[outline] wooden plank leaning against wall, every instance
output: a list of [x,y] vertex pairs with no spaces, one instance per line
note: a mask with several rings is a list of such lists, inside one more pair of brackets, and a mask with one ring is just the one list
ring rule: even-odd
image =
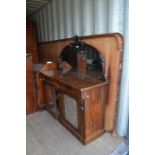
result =
[[[107,131],[114,132],[115,130],[115,126],[117,110],[119,92],[120,80],[120,75],[122,59],[123,43],[123,38],[120,34],[116,33],[115,33],[110,34],[97,35],[81,37],[81,39],[86,43],[96,48],[100,53],[104,57],[106,66],[105,67],[105,73],[109,80],[107,99],[105,110],[105,130]],[[64,47],[68,45],[70,43],[71,39],[72,38],[67,38],[69,39],[65,39],[48,42],[42,43],[40,43],[38,48],[39,50],[39,62],[45,62],[49,60],[53,61],[57,64],[59,54],[60,54]]]
[[27,54],[26,57],[26,114],[30,114],[37,111],[38,109],[37,101],[36,90],[37,92],[35,85],[34,72],[33,74],[32,65],[33,65],[32,62],[32,56],[31,54]]
[[27,53],[31,53],[32,55],[32,59],[33,63],[37,63],[38,61],[38,53],[37,38],[37,33],[36,24],[37,23],[33,22],[30,21],[26,23],[26,49]]
[[36,23],[29,21],[26,24],[26,54],[27,52],[26,61],[26,114],[30,114],[37,111],[38,110],[37,99],[37,92],[35,84],[33,69],[33,64],[38,62],[38,53],[37,40],[37,36]]

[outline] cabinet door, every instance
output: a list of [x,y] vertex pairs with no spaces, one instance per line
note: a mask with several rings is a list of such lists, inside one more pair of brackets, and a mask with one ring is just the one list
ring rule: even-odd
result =
[[79,108],[78,99],[75,98],[67,94],[62,92],[63,91],[58,91],[60,97],[59,101],[60,113],[60,119],[67,124],[68,124],[69,127],[75,129],[77,132],[79,128],[79,123],[80,123],[78,118],[79,114]]
[[58,92],[60,97],[59,102],[60,114],[59,119],[62,124],[74,135],[81,141],[84,142],[84,124],[84,101],[77,97],[70,96],[70,95],[65,92],[65,93],[61,91]]
[[73,98],[72,97],[67,95],[68,94],[64,94],[63,97],[64,110],[64,114],[65,120],[67,120],[70,124],[76,128],[78,128],[78,112],[77,108],[78,108],[77,104],[77,100]]
[[36,76],[36,81],[38,93],[38,104],[40,109],[47,109],[49,113],[50,113],[55,117],[57,118],[58,116],[58,111],[59,113],[57,106],[58,108],[57,103],[57,96],[55,87],[49,84],[49,82],[45,81],[45,80],[38,76]]
[[84,117],[85,119],[85,123],[84,121],[85,127],[85,137],[86,143],[90,141],[99,135],[103,133],[104,129],[104,117],[105,101],[104,92],[105,94],[104,87],[102,86],[98,86],[100,87],[93,88],[89,90],[83,92],[82,95],[84,99],[85,103],[84,107],[85,109]]
[[55,87],[49,84],[49,83],[45,81],[43,82],[44,84],[43,83],[44,87],[45,99],[46,104],[46,108],[50,114],[51,113],[55,118],[58,118],[59,112],[58,106],[57,103],[58,105],[57,97],[57,93]]

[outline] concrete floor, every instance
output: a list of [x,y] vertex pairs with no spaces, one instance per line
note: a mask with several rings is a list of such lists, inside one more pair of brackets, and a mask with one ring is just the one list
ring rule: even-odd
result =
[[109,155],[119,144],[124,143],[124,139],[119,137],[117,137],[113,138],[109,133],[106,133],[102,136],[91,143],[85,146],[82,144],[67,130],[58,122],[46,111],[41,111],[43,112],[37,112],[27,116],[26,120],[27,128],[27,145],[26,147],[27,153],[25,154],[30,155]]

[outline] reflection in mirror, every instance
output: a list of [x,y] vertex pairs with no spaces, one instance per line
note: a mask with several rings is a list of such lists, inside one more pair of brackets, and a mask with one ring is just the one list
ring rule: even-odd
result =
[[[87,44],[84,44],[84,48],[81,50],[85,50],[83,52],[87,53],[86,54],[86,60],[87,72],[93,74],[97,75],[99,78],[99,76],[103,76],[104,74],[104,61],[105,63],[103,56],[101,56],[100,52],[96,49],[93,47]],[[69,45],[65,47],[59,56],[59,59],[60,57],[61,61],[65,61],[72,67],[72,71],[77,71],[78,69],[78,60],[77,56],[80,52],[79,51],[80,44],[79,47],[77,43],[75,45],[73,42],[72,46]]]
[[77,113],[77,101],[73,98],[69,96],[64,94],[64,107],[65,111],[64,109],[65,113],[65,119],[76,128],[78,128]]

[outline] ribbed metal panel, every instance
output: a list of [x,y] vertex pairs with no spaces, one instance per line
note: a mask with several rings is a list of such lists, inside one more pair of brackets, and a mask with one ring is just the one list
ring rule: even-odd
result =
[[73,0],[73,5],[72,3],[73,7],[72,5],[73,11],[73,23],[72,21],[73,27],[73,34],[83,35],[82,34],[82,26],[81,28],[82,24],[81,21],[82,13],[81,9],[82,11],[81,6],[81,0]]
[[94,18],[92,17],[94,17],[93,2],[92,0],[82,0],[82,34],[85,35],[93,34]]
[[47,11],[47,7],[46,5],[43,9],[43,21],[44,35],[44,41],[48,41],[49,29],[48,28],[49,24],[46,23],[49,23],[47,14],[48,12]]
[[[53,38],[54,40],[59,39],[58,36],[58,19],[59,17],[57,15],[57,0],[53,0],[52,3],[52,13],[53,27]],[[48,23],[47,22],[47,24],[48,24]]]
[[117,11],[115,5],[114,4],[114,0],[109,0],[107,6],[108,4],[108,18],[109,16],[108,21],[108,27],[107,28],[109,33],[112,32],[116,31],[115,30],[115,26],[113,25],[117,25],[115,23],[115,15]]
[[128,0],[114,0],[118,2],[115,2],[116,6],[115,6],[118,11],[116,12],[118,13],[116,17],[115,15],[115,30],[123,34],[124,36],[124,53],[123,58],[122,73],[120,91],[119,106],[118,113],[117,130],[118,134],[121,136],[125,136],[127,132],[129,115],[129,81],[128,76],[129,76],[128,72],[129,56],[128,38]]
[[39,20],[40,28],[41,38],[41,42],[45,41],[44,40],[44,35],[43,22],[43,12],[42,14],[43,10],[40,10],[39,13]]
[[94,20],[95,25],[96,25],[94,30],[96,31],[93,33],[97,34],[104,33],[102,32],[106,33],[108,29],[108,2],[106,1],[100,0],[96,0],[95,3],[95,22]]
[[73,13],[72,0],[65,0],[65,25],[66,37],[71,37],[73,35],[72,32],[73,27],[72,22],[72,15],[73,15],[72,11]]
[[65,34],[64,35],[65,29],[64,25],[65,21],[64,18],[65,20],[64,15],[64,6],[63,8],[64,5],[63,0],[59,0],[57,1],[58,7],[57,11],[58,15],[58,18],[59,16],[58,21],[58,34],[59,36],[57,37],[61,39],[64,38]]
[[76,34],[82,36],[80,35],[85,35],[100,34],[107,33],[108,19],[107,7],[108,5],[108,0],[53,0],[50,2],[44,7],[39,11],[35,13],[36,19],[35,19],[40,26],[41,27],[37,26],[38,30],[39,42],[44,42],[49,41],[71,37]]
[[46,5],[49,1],[52,1],[50,0],[26,0],[26,11],[27,17],[32,15],[34,13],[39,9]]
[[36,14],[35,18],[36,17],[37,32],[38,36],[37,34],[38,38],[38,42],[41,42],[41,33],[39,21],[40,21],[39,16],[39,14]]
[[48,40],[53,40],[53,29],[52,16],[52,8],[51,10],[52,6],[50,2],[48,6],[47,4],[47,15],[48,29]]

